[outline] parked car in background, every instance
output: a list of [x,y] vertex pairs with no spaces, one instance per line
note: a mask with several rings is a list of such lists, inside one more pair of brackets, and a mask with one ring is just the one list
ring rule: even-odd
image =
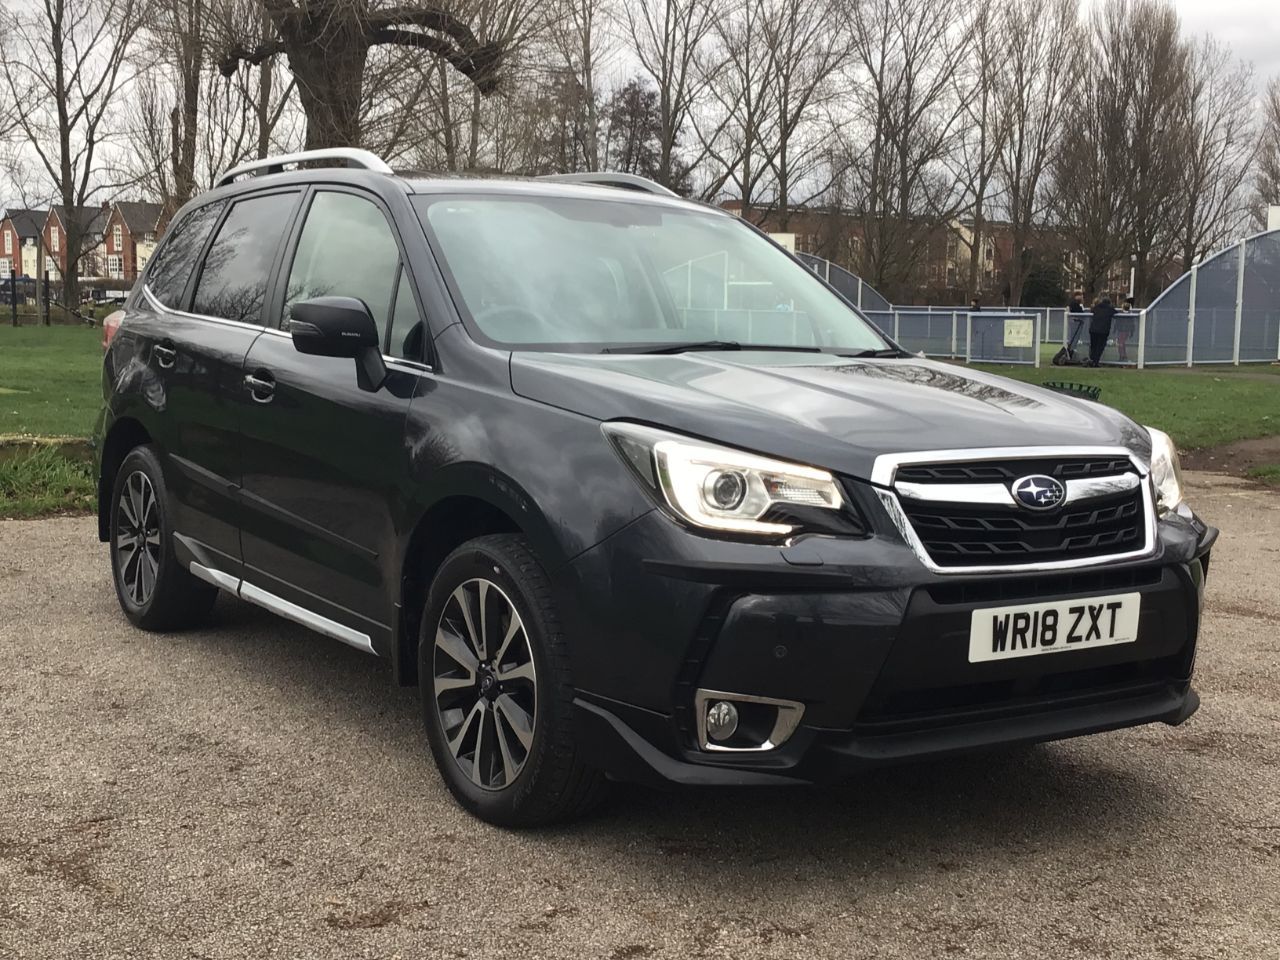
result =
[[[1191,683],[1209,554],[1216,535],[1187,506],[1171,440],[1099,404],[904,353],[810,271],[744,221],[619,174],[501,181],[400,176],[363,151],[323,151],[237,167],[180,212],[107,335],[103,408],[96,432],[101,538],[109,543],[114,583],[124,615],[143,630],[176,630],[204,622],[220,589],[390,662],[395,681],[419,686],[427,738],[444,781],[462,806],[495,824],[532,825],[581,814],[599,799],[607,779],[725,785],[829,781],[880,764],[1187,718],[1199,703]],[[300,159],[354,165],[284,171]]]

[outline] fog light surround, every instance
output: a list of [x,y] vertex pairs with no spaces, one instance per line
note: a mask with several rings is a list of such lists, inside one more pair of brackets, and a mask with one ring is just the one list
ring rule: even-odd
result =
[[696,720],[698,745],[701,750],[712,752],[767,752],[785,743],[797,729],[804,712],[804,704],[795,701],[699,688],[695,694],[694,712]]

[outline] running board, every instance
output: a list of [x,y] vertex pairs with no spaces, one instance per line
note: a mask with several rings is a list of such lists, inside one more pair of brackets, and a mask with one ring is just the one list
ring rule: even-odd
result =
[[242,599],[302,625],[316,632],[368,653],[376,655],[370,636],[355,630],[260,588],[246,581],[194,561],[189,564],[189,570],[193,575]]

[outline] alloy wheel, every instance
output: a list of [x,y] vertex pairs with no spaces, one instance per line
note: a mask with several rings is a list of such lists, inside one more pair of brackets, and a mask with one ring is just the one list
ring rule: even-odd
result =
[[536,676],[532,649],[523,621],[507,594],[494,582],[479,577],[460,584],[447,599],[436,627],[433,656],[434,702],[444,737],[453,759],[473,784],[487,790],[499,790],[511,785],[529,758],[536,722]]
[[138,606],[146,605],[154,591],[160,563],[160,542],[159,509],[153,485],[144,472],[134,471],[125,480],[117,505],[117,524],[114,546],[121,583],[132,602]]

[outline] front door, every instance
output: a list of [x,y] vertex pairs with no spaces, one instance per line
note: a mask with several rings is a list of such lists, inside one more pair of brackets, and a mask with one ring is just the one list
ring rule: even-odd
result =
[[390,639],[393,605],[398,589],[396,508],[406,474],[405,418],[418,375],[412,367],[391,364],[387,381],[376,392],[359,388],[354,360],[306,355],[296,351],[287,331],[290,304],[316,296],[348,296],[363,300],[377,322],[386,354],[420,319],[395,232],[379,203],[370,195],[336,188],[313,192],[294,250],[283,271],[283,330],[270,330],[256,341],[245,360],[241,424],[244,463],[242,540],[246,582],[368,637],[380,649]]

